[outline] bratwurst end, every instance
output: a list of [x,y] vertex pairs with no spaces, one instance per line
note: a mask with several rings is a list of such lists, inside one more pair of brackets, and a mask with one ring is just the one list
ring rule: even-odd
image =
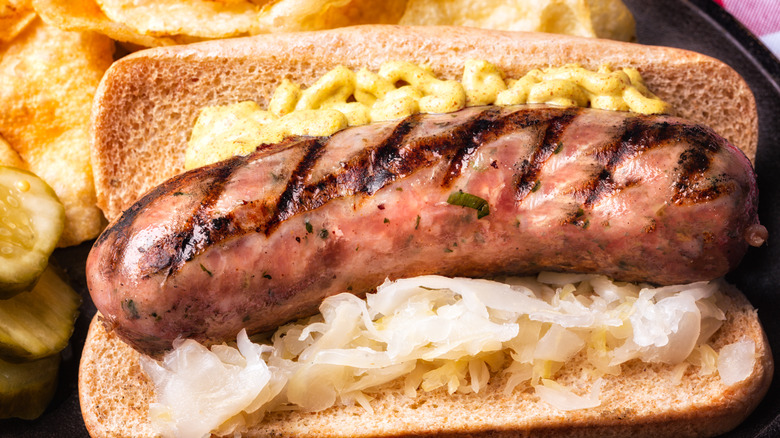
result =
[[106,326],[143,353],[155,354],[169,348],[176,337],[192,338],[205,344],[232,340],[243,327],[253,334],[272,329],[288,321],[315,313],[323,297],[347,291],[363,295],[389,278],[433,274],[480,277],[503,274],[528,274],[544,270],[602,273],[623,281],[675,284],[721,277],[740,262],[749,244],[761,244],[767,231],[758,224],[756,177],[746,156],[709,129],[676,118],[584,109],[520,106],[468,108],[452,114],[416,115],[397,121],[350,128],[326,138],[296,138],[176,176],[145,195],[100,236],[86,261],[89,289]]

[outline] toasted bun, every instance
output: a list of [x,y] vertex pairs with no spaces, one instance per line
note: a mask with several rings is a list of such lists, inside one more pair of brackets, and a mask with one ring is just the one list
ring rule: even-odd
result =
[[[756,406],[768,390],[773,373],[773,362],[769,345],[755,310],[741,293],[733,288],[727,291],[723,306],[728,319],[712,339],[713,347],[718,350],[725,345],[747,338],[756,343],[757,358],[753,373],[748,379],[729,387],[724,386],[717,373],[702,377],[690,366],[677,384],[673,366],[650,365],[635,361],[624,364],[620,376],[606,376],[601,396],[602,404],[596,408],[565,412],[557,410],[542,402],[532,392],[516,390],[508,396],[502,393],[502,382],[499,376],[494,377],[486,389],[478,394],[448,394],[442,391],[421,394],[415,399],[405,397],[400,385],[387,385],[372,403],[373,414],[358,406],[332,408],[318,413],[280,412],[271,414],[241,435],[255,437],[338,437],[389,436],[398,437],[431,435],[442,436],[478,436],[663,437],[702,437],[719,435],[736,427]],[[154,389],[139,366],[139,354],[112,334],[105,331],[97,316],[92,322],[82,355],[79,377],[79,394],[85,423],[92,437],[155,437],[147,415],[149,403],[155,400]],[[566,364],[556,377],[557,381],[571,388],[590,388],[595,378],[586,361],[581,357]]]
[[560,35],[494,31],[459,27],[410,27],[373,25],[303,33],[284,33],[155,49],[138,52],[115,63],[104,77],[96,96],[93,114],[92,162],[99,206],[109,220],[114,219],[144,192],[183,169],[184,153],[198,110],[204,106],[231,103],[249,99],[265,105],[279,82],[285,78],[306,86],[337,65],[376,70],[387,60],[405,60],[428,65],[442,78],[460,78],[465,60],[472,58],[490,61],[511,77],[518,77],[534,68],[577,62],[593,70],[606,62],[614,68],[633,67],[639,69],[650,89],[673,106],[677,115],[711,127],[754,159],[758,135],[756,102],[747,84],[733,69],[718,60],[690,51]]

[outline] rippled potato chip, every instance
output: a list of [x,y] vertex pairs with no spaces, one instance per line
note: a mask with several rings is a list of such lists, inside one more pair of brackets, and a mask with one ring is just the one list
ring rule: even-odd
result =
[[30,0],[0,0],[0,42],[7,42],[11,40],[23,30],[35,17],[35,12]]
[[68,0],[32,0],[37,12],[45,21],[64,30],[85,31],[96,31],[121,42],[143,47],[148,47],[195,42],[199,40],[284,31],[317,30],[358,24],[379,23],[396,23],[403,13],[407,0],[169,0],[154,1],[148,0]]
[[312,30],[318,30],[362,24],[396,24],[403,14],[408,0],[304,0],[279,0],[266,10],[266,14],[263,18],[267,26],[266,32]]
[[269,1],[257,0],[97,0],[98,4],[108,18],[115,22],[123,23],[141,34],[154,36],[177,35],[181,34],[199,37],[212,38],[228,37],[258,33],[266,30],[267,24],[262,18],[265,14],[263,6]]
[[89,153],[89,122],[92,99],[100,79],[113,60],[113,42],[102,34],[82,32],[65,32],[36,19],[10,43],[0,44],[0,134],[18,154],[27,169],[37,174],[53,187],[66,209],[66,228],[60,241],[60,246],[74,245],[96,236],[106,222],[97,206]]
[[26,169],[26,166],[21,159],[16,151],[11,148],[7,141],[0,136],[0,166],[8,166]]
[[161,0],[97,0],[98,4],[107,17],[115,22],[125,24],[140,34],[159,37],[182,35],[200,38],[221,38],[284,31],[316,30],[364,23],[395,23],[402,16],[407,0],[388,0],[381,2],[377,0]]
[[635,22],[628,8],[619,0],[518,0],[514,1],[500,0],[409,0],[406,11],[399,24],[412,25],[458,25],[503,30],[534,31],[565,34],[588,37],[596,37],[627,41],[635,41]]
[[361,24],[462,25],[485,28],[550,32],[630,41],[635,39],[635,26],[632,15],[620,0],[328,0],[69,0],[32,0],[38,13],[50,23],[67,30],[94,30],[119,41],[146,47],[194,42],[199,40],[252,35],[271,32],[317,30]]
[[72,31],[95,31],[118,41],[144,47],[150,47],[190,42],[188,40],[171,37],[155,37],[138,33],[125,24],[112,21],[105,15],[95,0],[32,0],[35,10],[42,19],[49,24],[63,30]]
[[404,13],[409,0],[354,0],[346,3],[342,6],[333,6],[315,15],[317,22],[314,27],[321,29],[327,29],[354,25],[369,24],[397,24]]

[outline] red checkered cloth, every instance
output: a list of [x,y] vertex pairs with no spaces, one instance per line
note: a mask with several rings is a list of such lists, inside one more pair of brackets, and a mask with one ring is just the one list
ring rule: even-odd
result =
[[776,56],[780,57],[780,0],[713,0],[730,13],[761,40]]

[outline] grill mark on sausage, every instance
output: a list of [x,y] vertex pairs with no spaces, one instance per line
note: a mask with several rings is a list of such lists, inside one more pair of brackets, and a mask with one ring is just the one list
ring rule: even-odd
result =
[[[660,147],[668,141],[666,137],[671,134],[670,125],[665,123],[650,124],[644,116],[635,116],[624,121],[621,133],[616,136],[616,140],[596,152],[595,159],[602,166],[600,171],[594,172],[593,177],[581,185],[575,192],[584,210],[590,210],[602,199],[612,196],[627,187],[620,187],[613,179],[613,171],[627,160],[634,158],[653,148]],[[576,214],[570,217],[568,223],[578,224],[580,220]],[[636,184],[635,180],[632,185]]]
[[[411,133],[425,115],[416,114],[399,123],[390,135],[378,146],[366,149],[355,155],[339,170],[304,188],[299,201],[303,207],[300,211],[309,211],[339,197],[354,195],[360,193],[370,196],[388,184],[422,169],[447,160],[447,166],[441,181],[442,187],[448,187],[460,174],[478,148],[487,142],[513,130],[540,124],[549,117],[546,112],[537,110],[521,110],[503,115],[500,108],[492,107],[436,136],[413,137]],[[555,146],[561,130],[572,121],[579,110],[573,109],[552,120],[548,143]],[[274,228],[268,227],[266,233],[272,232]],[[554,151],[555,147],[547,147]]]
[[724,145],[709,131],[699,126],[653,122],[646,116],[636,116],[625,121],[623,133],[618,136],[617,140],[598,151],[595,156],[597,162],[603,166],[600,172],[595,173],[592,179],[586,182],[577,190],[578,198],[582,200],[582,207],[590,209],[601,200],[626,188],[618,186],[612,179],[613,171],[627,160],[632,159],[650,150],[663,147],[673,142],[685,142],[690,145],[680,156],[676,173],[675,192],[672,201],[677,204],[693,204],[712,200],[718,197],[732,192],[734,188],[722,183],[729,178],[722,176],[709,178],[709,184],[702,185],[702,180],[711,169],[712,158]]
[[[536,127],[544,131],[530,155],[520,166],[520,171],[515,177],[515,201],[520,202],[532,191],[545,164],[557,151],[566,128],[575,120],[582,110],[578,108],[559,110],[520,109],[506,114],[498,108],[490,108],[434,136],[414,136],[413,131],[425,116],[419,114],[403,119],[378,146],[364,149],[347,160],[341,168],[318,181],[306,184],[313,169],[332,138],[300,138],[284,142],[293,147],[307,148],[303,158],[295,167],[284,191],[277,200],[269,200],[270,214],[256,215],[254,223],[239,227],[228,212],[226,216],[206,220],[209,208],[220,196],[233,171],[252,160],[253,155],[231,159],[229,164],[208,169],[206,178],[194,186],[204,191],[201,206],[182,229],[147,252],[143,261],[149,276],[166,269],[171,273],[211,245],[226,238],[253,231],[271,234],[281,223],[297,214],[315,209],[334,199],[359,194],[370,196],[383,187],[418,170],[441,163],[445,164],[441,182],[444,188],[457,178],[480,146],[512,130]],[[628,118],[613,143],[597,152],[596,159],[604,167],[587,182],[575,190],[575,203],[563,222],[584,227],[588,225],[587,212],[600,200],[621,190],[612,179],[613,170],[626,160],[673,140],[685,140],[694,144],[680,156],[675,203],[702,202],[732,191],[714,178],[708,187],[695,182],[709,170],[712,152],[719,149],[709,133],[696,127],[665,123],[654,123],[641,116]],[[145,204],[140,202],[119,219],[130,224]],[[170,191],[172,185],[168,184],[154,191]],[[188,185],[188,177],[183,177],[178,186]],[[116,264],[122,259],[120,253],[115,259]],[[201,173],[191,178],[203,178]]]
[[[107,270],[116,271],[122,262],[133,223],[140,214],[161,195],[176,193],[183,187],[197,187],[201,192],[196,194],[203,199],[199,209],[202,213],[202,207],[218,199],[229,176],[246,162],[246,157],[234,157],[229,165],[221,166],[205,166],[198,174],[188,173],[180,174],[157,186],[151,190],[122,214],[108,232],[101,233],[94,245],[104,244],[110,238],[114,239],[112,244],[114,248],[110,262],[104,266]],[[176,263],[183,263],[182,252],[192,252],[191,243],[195,243],[199,239],[193,239],[193,231],[192,226],[197,217],[193,216],[186,226],[162,241],[158,241],[154,246],[139,251],[144,252],[145,257],[139,262],[144,265],[141,269],[156,272],[172,267]],[[203,235],[208,238],[209,242],[200,242],[206,246],[220,237],[212,238],[209,233]]]
[[[420,115],[413,115],[400,122],[382,142],[373,148],[366,148],[346,161],[341,170],[327,175],[320,180],[307,185],[301,185],[297,187],[298,196],[295,198],[296,208],[289,210],[294,213],[281,216],[279,220],[264,227],[265,234],[269,235],[285,220],[294,214],[313,210],[334,199],[361,193],[371,195],[385,185],[397,178],[399,172],[392,169],[400,160],[398,150],[400,145],[404,143],[409,135],[420,122]],[[315,162],[313,161],[303,169],[299,176],[301,182],[305,181],[313,169]],[[331,139],[321,139],[319,156]]]
[[268,234],[282,222],[299,212],[306,209],[307,204],[302,197],[305,187],[305,182],[310,174],[310,172],[323,152],[326,144],[326,138],[313,137],[315,138],[304,138],[298,147],[303,147],[307,149],[301,160],[297,165],[289,178],[287,186],[280,196],[273,213],[269,220],[264,224],[258,224],[257,231]]
[[406,118],[396,128],[379,146],[372,150],[367,150],[353,163],[359,168],[362,175],[361,185],[353,187],[353,193],[361,192],[371,196],[377,191],[400,176],[409,171],[409,164],[405,165],[401,159],[400,150],[415,127],[419,125],[422,118],[422,114],[415,114],[414,116]]
[[668,140],[679,142],[685,141],[689,146],[679,156],[674,185],[675,192],[672,198],[673,202],[678,205],[692,205],[713,200],[721,196],[730,194],[736,189],[734,180],[724,175],[707,176],[712,172],[712,163],[714,156],[722,151],[726,146],[725,140],[719,137],[707,128],[697,125],[681,124],[669,129]]
[[[558,116],[554,117],[548,121],[545,128],[544,135],[540,137],[540,142],[534,149],[530,157],[520,164],[520,172],[515,177],[515,201],[518,203],[531,193],[538,180],[539,175],[544,165],[556,152],[561,145],[561,139],[567,127],[575,120],[577,115],[582,111],[578,108],[570,108]],[[543,123],[543,120],[540,118],[534,121],[526,120],[526,126]]]
[[451,143],[444,147],[449,150],[449,163],[445,172],[441,183],[442,187],[449,187],[456,178],[459,177],[463,169],[473,155],[491,134],[496,135],[500,135],[497,131],[504,132],[511,124],[511,117],[503,117],[496,121],[496,117],[500,111],[496,108],[491,108],[492,111],[481,112],[480,116],[473,119],[462,128],[454,130],[449,139]]
[[664,123],[649,124],[643,116],[637,116],[624,121],[622,134],[617,136],[616,141],[596,152],[596,160],[604,167],[612,171],[625,161],[655,147],[660,146],[660,142],[663,141],[664,134],[669,135],[669,129],[671,125]]
[[434,137],[421,136],[409,139],[415,127],[419,125],[424,115],[416,114],[405,119],[377,146],[363,150],[351,158],[342,169],[326,176],[318,182],[305,184],[312,170],[332,137],[322,138],[301,138],[284,142],[293,147],[303,147],[308,149],[295,168],[284,191],[269,216],[257,216],[257,223],[238,227],[230,214],[207,221],[209,207],[218,199],[233,171],[252,160],[252,155],[230,159],[229,163],[209,172],[209,177],[196,185],[201,188],[207,187],[200,206],[184,227],[150,250],[144,258],[144,271],[150,276],[167,269],[169,275],[208,247],[226,238],[253,231],[271,234],[281,223],[297,214],[315,209],[334,199],[360,193],[369,196],[393,181],[446,160],[448,164],[441,183],[445,187],[458,177],[469,159],[481,145],[510,131],[544,124],[548,120],[544,136],[532,159],[536,174],[543,163],[556,149],[563,130],[573,121],[580,109],[568,109],[550,119],[549,111],[525,109],[502,115],[501,109],[493,107],[488,109]]
[[209,184],[198,185],[203,192],[200,201],[200,205],[184,226],[169,239],[156,243],[160,246],[150,248],[150,257],[144,257],[144,261],[159,271],[167,268],[170,274],[179,268],[209,246],[235,233],[236,231],[230,218],[219,217],[209,218],[209,210],[222,194],[231,175],[245,163],[245,159],[237,159],[224,166],[217,166],[210,169]]
[[[620,186],[613,181],[613,171],[627,160],[634,158],[653,148],[660,147],[668,142],[668,136],[672,135],[671,129],[672,125],[661,123],[650,124],[644,116],[637,116],[624,121],[622,133],[616,136],[616,140],[596,152],[595,159],[602,167],[600,171],[594,173],[593,177],[576,190],[577,196],[581,201],[582,209],[591,210],[600,200],[614,195],[625,188]],[[568,223],[576,223],[580,220],[572,215]]]
[[[301,206],[301,211],[308,211],[319,207],[336,198],[358,194],[370,196],[385,186],[418,170],[432,166],[444,160],[450,161],[441,184],[446,187],[459,175],[464,165],[487,137],[500,135],[500,131],[511,129],[507,124],[511,117],[499,117],[501,110],[497,108],[490,108],[462,123],[456,125],[442,134],[431,138],[423,136],[412,138],[413,132],[425,115],[417,114],[409,117],[400,122],[389,136],[378,145],[372,148],[366,148],[348,160],[340,170],[325,176],[321,180],[304,187],[298,200]],[[272,232],[273,228],[268,226],[266,233]]]
[[[151,190],[137,202],[122,213],[110,230],[102,233],[96,240],[95,245],[104,245],[106,241],[113,237],[114,240],[112,244],[114,250],[111,255],[109,262],[104,265],[104,269],[109,272],[115,272],[121,264],[126,249],[130,231],[137,217],[152,201],[160,196],[170,192],[172,187],[181,186],[180,182],[186,183],[186,177],[180,176],[155,187]],[[168,261],[162,262],[159,258],[154,263],[163,267],[167,266]]]
[[612,177],[612,173],[609,169],[605,168],[592,179],[589,187],[583,191],[584,198],[583,207],[590,208],[598,202],[601,198],[609,196],[615,193],[621,189],[614,181]]
[[685,131],[692,145],[681,154],[678,161],[677,174],[674,184],[675,192],[671,201],[678,205],[691,205],[703,202],[709,202],[721,196],[730,194],[737,188],[733,179],[723,174],[707,176],[711,171],[711,166],[714,153],[725,146],[721,140],[713,136],[711,132],[698,126],[688,126]]

